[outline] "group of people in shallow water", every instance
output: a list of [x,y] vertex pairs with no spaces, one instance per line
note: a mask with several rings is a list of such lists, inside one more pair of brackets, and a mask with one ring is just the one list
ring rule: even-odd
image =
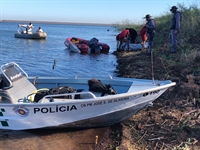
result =
[[[156,33],[155,28],[156,30],[156,22],[149,13],[143,18],[146,19],[146,24],[142,28],[140,31],[140,35],[142,40],[141,44],[143,50],[145,47],[146,42],[148,41],[148,51],[147,55],[151,57],[153,45],[153,40]],[[172,6],[170,10],[173,14],[173,18],[171,19],[170,32],[170,40],[171,50],[170,54],[176,53],[177,49],[177,43],[178,45],[177,38],[178,34],[180,31],[181,13],[178,11],[176,10],[179,9],[175,6]],[[123,50],[129,51],[130,49],[130,48],[129,44],[132,43],[134,44],[136,40],[138,34],[136,30],[132,28],[126,28],[120,33],[116,36],[117,43],[117,51],[125,51]],[[127,45],[126,49],[122,46],[124,43]]]

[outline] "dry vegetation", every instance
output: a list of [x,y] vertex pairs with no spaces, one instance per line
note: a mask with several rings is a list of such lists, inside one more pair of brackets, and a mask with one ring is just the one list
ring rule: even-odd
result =
[[[153,60],[153,64],[151,62],[151,57],[146,56],[147,51],[123,52],[114,52],[118,59],[118,76],[151,79],[152,77],[152,66],[153,66],[154,78],[162,80],[171,80],[177,82],[176,86],[171,88],[155,101],[153,106],[145,109],[120,124],[118,129],[114,128],[113,132],[117,136],[121,134],[120,138],[116,138],[116,142],[110,145],[107,149],[129,150],[196,150],[200,149],[200,108],[199,110],[200,102],[200,45],[199,47],[200,39],[200,30],[199,26],[200,22],[200,10],[197,5],[187,8],[179,4],[179,9],[182,13],[181,31],[179,35],[179,45],[177,53],[169,55],[170,51],[169,38],[169,27],[171,14],[169,14],[156,18],[157,24],[157,33],[154,41]],[[134,28],[139,29],[138,26],[131,26]]]

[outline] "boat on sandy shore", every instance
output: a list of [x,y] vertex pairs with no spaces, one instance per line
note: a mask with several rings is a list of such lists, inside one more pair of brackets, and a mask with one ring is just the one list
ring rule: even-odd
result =
[[97,78],[91,77],[87,78],[71,77],[29,77],[25,71],[15,62],[10,62],[1,66],[0,87],[0,129],[19,130],[54,127],[85,128],[107,126],[120,122],[148,106],[169,88],[177,84],[168,80],[164,81],[158,80],[153,81],[145,79],[101,77]]
[[92,40],[87,40],[79,38],[71,37],[73,38],[67,38],[64,43],[65,45],[70,51],[80,53],[85,54],[89,53],[87,54],[93,53],[97,54],[102,53],[107,53],[105,54],[109,53],[109,49],[110,49],[109,45],[105,43],[99,42],[99,40],[95,38],[90,39]]

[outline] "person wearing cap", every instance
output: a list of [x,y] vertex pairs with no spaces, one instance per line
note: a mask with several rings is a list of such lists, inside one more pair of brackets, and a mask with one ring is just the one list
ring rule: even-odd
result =
[[175,6],[172,6],[170,10],[173,14],[174,14],[172,19],[171,20],[170,35],[171,52],[172,53],[176,53],[177,45],[177,38],[178,34],[180,31],[181,14],[179,11],[176,10],[179,9]]
[[153,17],[149,14],[148,14],[143,18],[146,19],[147,23],[146,21],[146,30],[148,42],[149,45],[148,50],[148,54],[146,55],[151,56],[153,44],[153,40],[156,32],[155,33],[156,24],[155,20],[150,17]]
[[116,36],[117,44],[117,50],[122,50],[121,47],[124,41],[127,45],[128,49],[129,52],[129,41],[130,33],[128,29],[126,29],[124,30]]

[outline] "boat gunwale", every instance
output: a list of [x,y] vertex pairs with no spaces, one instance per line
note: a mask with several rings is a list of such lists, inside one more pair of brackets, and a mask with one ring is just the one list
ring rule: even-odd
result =
[[[172,83],[160,86],[146,90],[141,91],[137,92],[126,93],[122,93],[114,95],[110,95],[102,97],[97,97],[93,99],[89,98],[91,99],[69,99],[66,101],[60,102],[56,102],[40,103],[8,103],[10,104],[6,103],[0,103],[0,106],[13,106],[18,105],[23,106],[21,105],[25,106],[27,105],[36,106],[45,106],[43,105],[49,106],[50,104],[50,106],[54,105],[65,104],[71,103],[73,102],[74,104],[82,102],[87,103],[85,102],[98,101],[109,99],[121,98],[126,97],[130,97],[142,94],[147,93],[154,91],[166,89],[177,84],[175,82],[174,83],[173,81]],[[75,94],[80,94],[78,93],[72,93]],[[70,92],[69,95],[71,94]]]

